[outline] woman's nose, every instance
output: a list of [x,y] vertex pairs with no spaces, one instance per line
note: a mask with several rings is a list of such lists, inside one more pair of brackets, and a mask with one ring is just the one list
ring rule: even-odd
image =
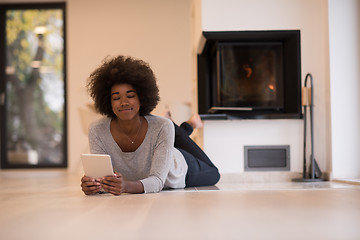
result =
[[128,104],[128,102],[126,98],[122,99],[121,100],[120,105],[123,106],[129,105]]

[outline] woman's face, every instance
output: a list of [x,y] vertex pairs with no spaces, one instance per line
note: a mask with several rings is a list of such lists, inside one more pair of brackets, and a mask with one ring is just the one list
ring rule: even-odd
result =
[[111,101],[112,109],[115,115],[121,120],[131,120],[139,116],[140,102],[139,98],[136,91],[135,90],[131,85],[127,84],[116,84],[118,85],[114,85],[111,89]]

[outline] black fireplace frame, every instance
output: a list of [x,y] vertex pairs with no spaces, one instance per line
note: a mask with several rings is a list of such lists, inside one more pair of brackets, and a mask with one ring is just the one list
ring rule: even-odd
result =
[[[269,31],[231,31],[209,32],[203,32],[198,54],[198,109],[200,116],[204,119],[294,119],[298,119],[302,118],[301,100],[301,62],[300,39],[300,30],[271,30]],[[219,44],[228,43],[242,43],[281,42],[283,49],[283,93],[284,103],[282,109],[257,109],[237,108],[231,109],[217,108],[214,97],[216,90],[216,82],[219,69],[217,67],[217,53]]]

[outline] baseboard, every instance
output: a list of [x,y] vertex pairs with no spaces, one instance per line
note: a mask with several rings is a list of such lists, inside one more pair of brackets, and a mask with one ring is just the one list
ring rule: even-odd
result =
[[257,183],[278,182],[288,182],[292,180],[294,178],[300,178],[302,177],[302,173],[296,172],[244,172],[240,173],[227,173],[221,174],[221,178],[220,181],[223,182],[249,183]]
[[333,182],[336,182],[349,184],[356,185],[360,185],[360,179],[333,179]]
[[[291,182],[293,178],[294,179],[301,178],[303,177],[302,172],[273,172],[269,171],[271,172],[252,172],[230,173],[225,173],[221,174],[221,178],[220,181],[226,183],[232,182],[237,183],[260,183],[283,182]],[[330,179],[331,174],[327,172],[323,172],[322,176],[325,181],[329,181]]]

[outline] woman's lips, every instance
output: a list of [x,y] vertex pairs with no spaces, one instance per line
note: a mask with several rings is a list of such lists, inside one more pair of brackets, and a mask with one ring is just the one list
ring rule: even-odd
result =
[[132,108],[128,108],[124,109],[120,109],[119,112],[125,112],[132,111]]

